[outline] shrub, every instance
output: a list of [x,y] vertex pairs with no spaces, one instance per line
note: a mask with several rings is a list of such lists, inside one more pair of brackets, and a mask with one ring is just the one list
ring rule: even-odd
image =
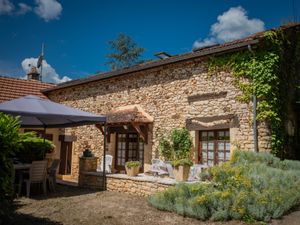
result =
[[18,134],[20,126],[19,124],[19,120],[12,117],[12,116],[0,113],[0,203],[1,201],[0,208],[0,224],[2,224],[2,218],[7,217],[9,213],[12,198],[13,200],[14,193],[14,189],[13,185],[14,179],[14,174],[12,158],[19,147],[19,143],[18,142],[19,138],[19,134]]
[[190,153],[192,146],[192,140],[189,131],[185,128],[181,128],[183,129],[174,129],[171,133],[171,135],[170,140],[171,138],[172,147],[174,151],[175,159],[181,159],[188,158],[190,157]]
[[20,162],[29,163],[36,160],[43,160],[45,156],[46,153],[48,153],[52,152],[55,147],[55,146],[52,141],[39,137],[35,132],[25,132],[27,133],[20,134],[20,141],[19,139],[20,147],[20,151],[16,152],[16,156]]
[[186,159],[190,158],[190,156],[192,145],[192,140],[189,131],[185,128],[181,128],[183,129],[176,129],[172,130],[171,134],[166,136],[167,135],[164,135],[160,138],[159,143],[159,149],[161,154],[164,158],[165,160],[169,161],[182,159]]
[[19,124],[19,120],[12,117],[12,116],[0,113],[0,144],[1,148],[0,155],[0,196],[1,200],[5,198],[9,198],[13,196],[13,182],[12,178],[13,172],[13,164],[11,159],[14,155],[15,151],[18,150],[19,146],[18,142],[19,136],[18,132],[20,127]]
[[138,161],[129,161],[125,163],[125,165],[127,168],[131,168],[138,167],[140,166],[140,162]]
[[162,136],[159,141],[159,149],[160,153],[164,158],[164,160],[168,161],[172,161],[174,157],[174,154],[172,146],[170,142],[166,136]]
[[176,160],[172,162],[172,166],[174,167],[183,166],[187,165],[185,166],[192,166],[193,164],[193,162],[189,159],[178,159],[180,160]]
[[161,210],[174,211],[182,215],[198,218],[204,220],[208,219],[215,220],[227,220],[234,219],[251,221],[253,220],[268,221],[273,218],[278,218],[295,206],[300,203],[300,162],[287,160],[282,161],[268,153],[262,153],[244,152],[236,151],[233,155],[231,161],[211,168],[199,175],[204,179],[209,179],[208,183],[199,182],[191,184],[181,184],[171,188],[163,192],[150,196],[148,200],[151,205]]
[[89,149],[85,149],[85,151],[83,151],[83,157],[93,157],[94,156],[91,150]]

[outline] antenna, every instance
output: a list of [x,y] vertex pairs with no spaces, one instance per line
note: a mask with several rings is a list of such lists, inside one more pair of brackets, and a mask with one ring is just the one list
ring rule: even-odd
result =
[[297,9],[295,0],[292,0],[292,12],[293,22],[296,22],[298,18],[297,17]]
[[44,51],[44,48],[45,46],[43,42],[42,45],[41,54],[38,60],[38,68],[40,66],[41,67],[40,72],[40,81],[42,81],[42,77],[43,67]]

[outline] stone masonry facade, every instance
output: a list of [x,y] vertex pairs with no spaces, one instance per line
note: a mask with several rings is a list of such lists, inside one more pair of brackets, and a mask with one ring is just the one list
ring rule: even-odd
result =
[[[234,85],[235,79],[229,72],[220,72],[216,74],[208,74],[207,59],[200,58],[184,61],[119,76],[52,91],[47,95],[51,100],[97,114],[104,114],[118,107],[132,105],[139,105],[155,119],[148,132],[149,141],[145,148],[145,164],[149,164],[152,158],[158,157],[158,151],[159,135],[174,128],[188,127],[194,139],[195,161],[197,161],[198,147],[198,132],[197,123],[200,127],[204,124],[209,127],[225,124],[230,130],[230,137],[231,149],[253,150],[252,114],[251,109],[252,105],[239,102],[237,98],[242,92]],[[90,148],[94,153],[96,157],[101,157],[103,150],[103,134],[94,126],[84,126],[64,130],[68,134],[77,135],[77,140],[73,145],[72,168],[72,176],[77,180],[78,172],[79,158],[86,147]],[[262,123],[258,125],[259,151],[270,151],[270,132],[266,124]],[[113,155],[115,150],[114,141],[110,141],[109,152]],[[187,127],[191,120],[194,125]]]

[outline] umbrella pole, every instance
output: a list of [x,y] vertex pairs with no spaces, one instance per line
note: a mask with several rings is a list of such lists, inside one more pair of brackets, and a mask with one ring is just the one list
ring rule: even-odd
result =
[[107,132],[107,126],[105,122],[104,127],[104,144],[103,159],[103,191],[107,190],[106,189],[106,144],[107,134],[106,130]]
[[46,156],[46,148],[45,144],[46,130],[46,126],[44,126],[44,133],[43,137],[44,149],[44,160]]

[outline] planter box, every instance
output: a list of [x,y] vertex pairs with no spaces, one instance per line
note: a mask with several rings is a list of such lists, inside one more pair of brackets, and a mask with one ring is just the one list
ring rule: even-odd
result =
[[176,181],[187,181],[189,176],[190,168],[190,166],[185,166],[187,165],[183,166],[181,165],[177,167],[174,167],[174,170],[173,170]]
[[139,172],[140,167],[133,167],[129,168],[125,166],[126,172],[127,175],[130,176],[137,176]]

